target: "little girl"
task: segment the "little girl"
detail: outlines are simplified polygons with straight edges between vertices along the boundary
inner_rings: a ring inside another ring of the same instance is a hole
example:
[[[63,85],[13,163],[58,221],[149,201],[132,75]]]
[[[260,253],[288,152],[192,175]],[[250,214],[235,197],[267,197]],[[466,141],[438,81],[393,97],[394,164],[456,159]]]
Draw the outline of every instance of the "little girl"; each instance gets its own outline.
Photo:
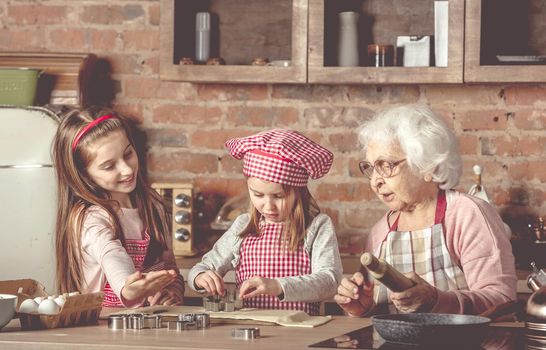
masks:
[[[169,239],[166,212],[160,196],[146,184],[129,122],[122,116],[110,111],[90,111],[71,110],[62,119],[54,141],[53,155],[58,185],[58,210],[56,226],[57,284],[60,293],[74,291],[91,292],[104,291],[104,307],[141,306],[146,300],[151,304],[175,305],[182,303],[184,284],[177,268]]]
[[[249,213],[238,217],[227,232],[218,240],[210,252],[204,255],[202,261],[192,268],[189,274],[189,285],[198,292],[204,290],[213,294],[224,294],[223,277],[228,270],[235,270],[237,287],[246,307],[273,309],[297,309],[316,316],[319,312],[319,301],[329,298],[336,294],[337,285],[341,278],[342,270],[335,231],[331,219],[321,212],[307,188],[308,178],[318,179],[328,172],[334,159],[331,152],[294,131],[275,129],[244,138],[238,138],[227,141],[226,146],[234,158],[243,160],[243,173],[246,177],[251,204]]]

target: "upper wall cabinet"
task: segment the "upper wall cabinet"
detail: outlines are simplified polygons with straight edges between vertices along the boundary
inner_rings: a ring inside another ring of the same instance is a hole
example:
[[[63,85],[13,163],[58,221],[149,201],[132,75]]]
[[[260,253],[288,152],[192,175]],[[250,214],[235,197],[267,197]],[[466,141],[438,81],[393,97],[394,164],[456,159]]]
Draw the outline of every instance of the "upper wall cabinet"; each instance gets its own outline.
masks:
[[[196,82],[257,83],[305,83],[307,79],[307,33],[308,23],[307,0],[161,0],[161,38],[160,71],[161,79]],[[204,56],[196,55],[196,46],[203,44],[210,54]],[[197,13],[207,12],[206,16],[196,20]]]
[[[462,83],[463,77],[464,0],[451,0],[443,3],[448,6],[443,28],[446,32],[442,43],[447,45],[447,67],[434,67],[434,40],[431,36],[435,34],[435,0],[309,0],[309,43],[308,82],[316,83]],[[358,65],[347,66],[339,55],[344,49],[348,29],[344,19],[344,12],[352,12],[357,14]],[[394,66],[378,67],[374,51],[369,51],[369,44],[391,45],[390,49],[394,49],[394,59],[387,57]],[[405,37],[412,40],[411,47],[405,46],[407,56],[415,62],[408,60],[405,65],[414,66],[402,66],[405,55],[401,48],[397,48],[397,41],[401,42]],[[426,39],[429,43],[430,61],[424,61],[422,57],[426,52]]]
[[[465,69],[464,78],[465,82],[546,82],[546,8],[544,0],[466,0],[466,9]]]

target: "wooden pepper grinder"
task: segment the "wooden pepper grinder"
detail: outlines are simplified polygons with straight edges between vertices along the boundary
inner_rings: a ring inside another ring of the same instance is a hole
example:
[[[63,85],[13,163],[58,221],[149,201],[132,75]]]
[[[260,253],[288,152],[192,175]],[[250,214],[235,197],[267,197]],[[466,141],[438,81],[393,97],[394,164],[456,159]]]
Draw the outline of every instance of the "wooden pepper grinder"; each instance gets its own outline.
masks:
[[[361,255],[360,261],[363,266],[366,267],[370,275],[387,287],[390,290],[394,292],[401,292],[414,286],[414,282],[405,276],[389,264],[384,259],[380,259],[369,253],[365,253]]]

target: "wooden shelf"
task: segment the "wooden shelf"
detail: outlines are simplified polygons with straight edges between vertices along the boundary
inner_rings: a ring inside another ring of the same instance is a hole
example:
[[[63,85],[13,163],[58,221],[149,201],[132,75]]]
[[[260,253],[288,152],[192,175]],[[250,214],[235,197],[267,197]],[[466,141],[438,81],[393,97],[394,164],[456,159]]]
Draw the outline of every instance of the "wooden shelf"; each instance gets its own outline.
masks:
[[[332,20],[338,12],[350,10],[359,12],[365,25],[364,32],[359,28],[361,58],[368,43],[395,44],[397,35],[434,35],[434,0],[413,0],[410,5],[406,0],[296,0],[255,0],[250,3],[244,0],[187,0],[183,1],[161,0],[161,34],[160,76],[162,80],[220,83],[371,84],[416,84],[502,82],[546,82],[546,65],[501,65],[491,59],[506,36],[514,41],[511,31],[515,25],[505,18],[494,18],[499,7],[516,6],[519,13],[532,7],[534,19],[525,22],[531,26],[529,47],[541,55],[546,55],[542,33],[546,26],[540,19],[544,10],[539,4],[540,0],[531,0],[522,7],[512,0],[449,0],[449,30],[448,67],[367,67],[363,58],[359,67],[336,67],[335,57],[337,38]],[[199,65],[179,65],[180,58],[194,55],[195,12],[207,11],[217,18],[218,36],[216,55],[224,58],[228,65],[219,66]],[[291,59],[291,67],[253,66],[249,64],[253,58],[266,56],[271,60]],[[483,13],[484,9],[494,14]],[[504,54],[502,50],[496,54]]]
[[[307,0],[254,0],[250,6],[262,6],[265,11],[279,9],[274,17],[290,24],[292,28],[283,27],[267,16],[263,18],[254,18],[238,11],[249,4],[243,0],[214,0],[207,2],[196,0],[185,1],[161,0],[161,40],[160,79],[197,82],[248,83],[305,83],[307,79],[306,59],[307,61]],[[219,56],[224,58],[227,64],[221,66],[199,65],[179,65],[180,57],[193,56],[193,33],[195,13],[200,11],[208,11],[218,18],[219,33],[217,43],[218,49],[210,51],[219,51]],[[260,66],[249,65],[255,57],[267,57],[270,61],[290,59],[291,63],[290,67]],[[223,18],[229,18],[232,25],[237,27],[238,33],[226,33],[229,24],[223,24]],[[175,6],[188,6],[188,11],[182,11]],[[249,56],[241,58],[235,54],[241,52]],[[235,13],[216,13],[216,11],[235,11]],[[186,35],[180,34],[181,29],[190,34]],[[280,11],[286,7],[291,8],[291,11]],[[242,42],[238,35],[248,39]],[[204,9],[203,4],[211,6]]]
[[[366,84],[429,83],[463,83],[463,46],[464,0],[449,0],[449,67],[336,67],[330,66],[332,59],[327,56],[335,51],[335,47],[324,38],[328,35],[328,25],[324,19],[329,17],[325,12],[325,5],[330,0],[309,0],[309,54],[308,79],[309,83],[343,84],[350,83]],[[409,26],[415,32],[402,32],[396,28],[392,29],[371,25],[371,36],[363,39],[363,46],[370,44],[366,40],[378,40],[388,44],[395,44],[397,35],[432,35],[434,31],[434,20],[429,14],[433,13],[434,2],[429,0],[413,1],[412,6],[418,6],[428,13],[429,22]],[[364,21],[374,22],[374,14],[366,14]],[[369,0],[362,0],[360,5],[356,0],[357,11]],[[337,0],[336,6],[343,4],[343,0]],[[390,14],[378,14],[387,19]],[[356,1],[352,1],[353,7]]]
[[[531,51],[538,52],[542,55],[546,55],[546,47],[541,46],[540,42],[544,45],[543,37],[532,40],[532,32],[528,31],[528,27],[535,25],[544,27],[543,20],[534,23],[528,19],[531,4],[543,0],[533,0],[524,3],[502,0],[466,0],[465,63],[464,82],[508,82],[512,83],[529,82],[546,82],[546,65],[502,65],[494,59],[498,54],[529,55]],[[544,36],[544,31],[539,29],[537,36]],[[525,28],[526,33],[522,33],[522,28]],[[542,18],[546,15],[543,11]],[[535,9],[539,10],[538,4]],[[511,10],[510,6],[515,6]]]

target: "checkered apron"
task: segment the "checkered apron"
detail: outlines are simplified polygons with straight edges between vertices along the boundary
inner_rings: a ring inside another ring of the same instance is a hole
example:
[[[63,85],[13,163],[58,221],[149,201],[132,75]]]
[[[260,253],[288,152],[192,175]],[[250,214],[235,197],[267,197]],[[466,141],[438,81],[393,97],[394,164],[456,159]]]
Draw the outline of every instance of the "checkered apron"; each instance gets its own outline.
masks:
[[[127,239],[124,246],[127,252],[133,261],[136,270],[144,272],[163,270],[165,266],[163,261],[143,270],[142,267],[148,248],[150,241],[150,235],[145,231],[145,238],[140,240],[136,239]],[[103,290],[104,294],[104,299],[102,305],[104,307],[123,307],[122,303],[112,289],[107,280]]]
[[[464,275],[460,267],[453,262],[446,245],[443,224],[447,204],[445,191],[441,190],[438,195],[434,225],[423,230],[402,232],[397,231],[398,223],[398,217],[394,222],[375,254],[403,273],[413,271],[430,284],[442,291],[451,290],[464,290],[468,289]],[[394,313],[398,311],[390,302],[387,288],[377,281],[374,281],[374,300],[378,306],[388,304],[389,312]]]
[[[245,238],[241,245],[240,252],[240,261],[236,269],[236,286],[238,289],[245,280],[258,276],[266,278],[278,278],[290,276],[306,275],[311,273],[311,267],[310,260],[301,243],[295,252],[288,249],[286,241],[281,241],[284,227],[284,223],[265,223],[264,219],[260,223],[261,235],[250,234]],[[300,310],[312,315],[319,315],[319,303],[295,302],[282,302],[275,296],[261,295],[253,298],[244,300],[244,307],[267,309]]]

